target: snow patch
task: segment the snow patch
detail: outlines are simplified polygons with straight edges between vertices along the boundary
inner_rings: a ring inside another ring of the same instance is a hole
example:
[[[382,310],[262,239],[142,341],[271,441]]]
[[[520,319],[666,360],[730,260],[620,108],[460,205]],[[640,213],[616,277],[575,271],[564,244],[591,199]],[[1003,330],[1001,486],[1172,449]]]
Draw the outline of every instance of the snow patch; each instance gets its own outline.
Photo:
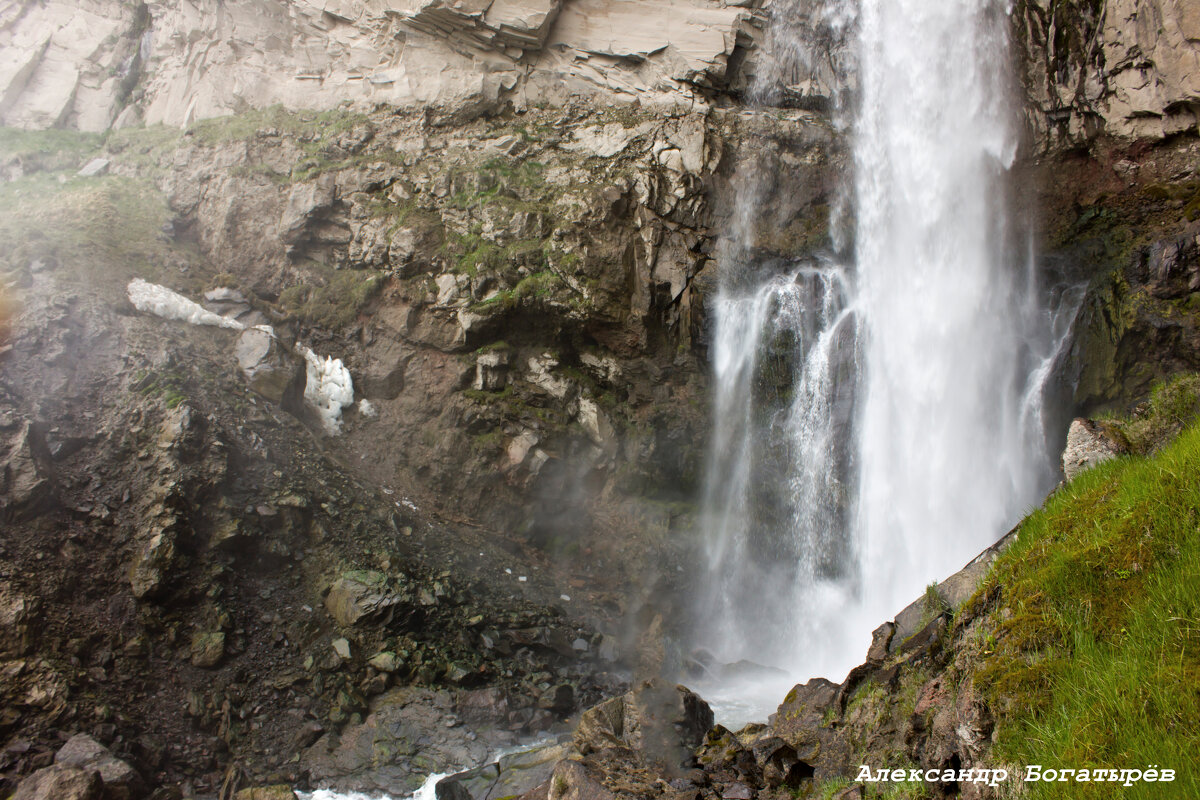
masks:
[[[304,356],[307,367],[307,381],[305,391],[305,398],[318,412],[327,431],[331,434],[340,433],[342,422],[342,409],[354,403],[354,391],[351,375],[340,359],[319,356],[306,346],[298,345],[299,352]]]
[[[212,326],[241,330],[245,327],[235,320],[226,318],[212,312],[195,302],[165,287],[136,278],[127,285],[128,296],[131,302],[138,310],[168,319],[186,322],[190,324]]]
[[[307,346],[297,345],[297,351],[305,358],[307,375],[305,399],[318,413],[326,430],[331,434],[340,434],[342,409],[354,403],[353,382],[349,371],[340,359],[319,356]],[[136,278],[127,285],[127,292],[131,302],[138,310],[167,319],[181,321],[191,324],[213,326],[243,331],[246,326],[234,319],[220,316],[184,296],[165,287]],[[374,416],[376,411],[365,398],[359,406],[365,416]],[[255,326],[274,337],[276,332],[268,324]]]

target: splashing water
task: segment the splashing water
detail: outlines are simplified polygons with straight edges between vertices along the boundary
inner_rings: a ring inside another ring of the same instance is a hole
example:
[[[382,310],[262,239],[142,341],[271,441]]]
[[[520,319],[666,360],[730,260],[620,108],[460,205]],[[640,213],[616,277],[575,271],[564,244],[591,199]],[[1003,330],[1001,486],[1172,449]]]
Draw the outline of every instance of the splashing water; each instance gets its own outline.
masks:
[[[710,570],[698,641],[722,663],[750,660],[783,668],[788,682],[820,675],[838,680],[864,656],[871,631],[997,538],[1053,484],[1044,399],[1082,294],[1076,289],[1039,287],[1032,256],[1009,220],[1006,177],[1016,157],[1018,136],[1010,107],[1006,5],[992,0],[862,0],[857,23],[859,112],[853,122],[855,252],[850,262],[747,267],[756,191],[751,177],[726,250],[725,281],[716,303],[713,354],[716,414],[704,512]],[[777,15],[772,29],[793,23]]]

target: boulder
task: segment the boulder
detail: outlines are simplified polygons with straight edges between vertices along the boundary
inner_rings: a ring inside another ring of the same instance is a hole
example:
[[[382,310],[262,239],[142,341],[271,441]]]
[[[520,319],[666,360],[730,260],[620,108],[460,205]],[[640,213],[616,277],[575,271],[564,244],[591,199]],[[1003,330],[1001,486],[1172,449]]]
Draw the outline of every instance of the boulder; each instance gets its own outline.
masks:
[[[493,350],[479,355],[476,360],[476,372],[473,387],[476,391],[483,391],[494,392],[502,390],[506,386],[509,363],[509,354],[504,351]]]
[[[403,603],[403,598],[388,589],[386,576],[379,572],[355,570],[345,573],[332,584],[325,598],[325,608],[340,626],[352,626],[364,618],[389,616],[395,607]]]
[[[583,755],[614,747],[631,749],[647,761],[668,769],[677,767],[689,760],[693,751],[700,745],[713,725],[713,713],[705,701],[685,687],[666,685],[652,679],[643,683],[631,692],[595,706],[582,715],[574,737],[574,746]]]
[[[55,763],[59,765],[93,771],[98,773],[103,782],[103,797],[107,800],[137,800],[146,794],[146,786],[138,772],[126,762],[117,758],[105,747],[86,734],[73,735],[55,755]]]
[[[1078,418],[1072,421],[1068,433],[1066,445],[1062,457],[1062,464],[1065,477],[1069,481],[1081,472],[1127,452],[1127,448],[1103,425],[1092,420]]]
[[[364,363],[355,373],[355,383],[363,395],[370,400],[391,399],[397,397],[404,388],[407,367],[412,355],[411,351],[394,338],[379,336],[367,348]]]
[[[235,347],[235,354],[242,372],[250,388],[261,396],[287,410],[295,410],[301,408],[307,379],[305,362],[270,332],[259,328],[249,328],[242,332]]]
[[[152,599],[162,594],[168,584],[167,580],[176,563],[175,531],[173,526],[155,528],[135,558],[129,574],[129,578],[133,595],[140,599]]]
[[[27,597],[14,590],[8,582],[0,582],[0,657],[18,657],[28,654],[34,642],[35,634],[38,628],[37,621],[39,606],[38,600]]]
[[[617,795],[604,784],[604,779],[608,773],[594,765],[576,761],[567,760],[558,763],[549,782],[547,800],[616,800]]]
[[[33,516],[49,502],[54,493],[54,472],[41,426],[27,423],[9,440],[6,447],[0,446],[0,510],[8,508],[15,517]]]
[[[297,796],[290,786],[280,784],[270,786],[242,789],[235,794],[235,800],[296,800]]]
[[[103,796],[103,784],[100,776],[97,772],[60,764],[56,764],[37,771],[25,778],[18,786],[11,800],[101,800]]]
[[[569,748],[566,744],[556,743],[505,756],[495,763],[486,765],[444,778],[436,786],[436,793],[439,800],[491,800],[522,795],[546,782],[551,776],[557,764],[569,756]]]
[[[278,224],[279,235],[286,244],[293,245],[305,238],[309,224],[332,204],[335,196],[335,183],[326,176],[317,180],[294,185],[291,190],[284,210]]]
[[[372,795],[387,794],[398,797],[409,797],[438,764],[480,763],[502,745],[494,726],[470,727],[460,724],[449,694],[408,687],[396,687],[372,700],[371,711],[360,724],[348,724],[335,734],[325,734],[301,754],[298,768],[309,773],[309,782],[334,784],[344,791],[361,791]],[[502,743],[511,745],[511,738]]]
[[[219,664],[225,653],[225,635],[222,631],[215,632],[198,632],[193,635],[191,642],[191,663],[195,666],[205,668],[212,668]]]

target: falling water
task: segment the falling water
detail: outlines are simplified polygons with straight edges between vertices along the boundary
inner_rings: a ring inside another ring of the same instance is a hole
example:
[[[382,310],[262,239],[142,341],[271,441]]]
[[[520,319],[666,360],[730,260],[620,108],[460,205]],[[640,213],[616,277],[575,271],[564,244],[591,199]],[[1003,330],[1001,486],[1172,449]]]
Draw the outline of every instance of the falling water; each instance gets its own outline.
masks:
[[[1078,305],[1078,291],[1040,287],[1031,253],[1009,218],[1006,179],[1016,155],[1018,133],[1009,104],[1007,5],[997,0],[862,0],[857,19],[859,104],[853,123],[853,254],[838,261],[778,265],[749,263],[752,208],[733,227],[714,316],[715,428],[705,508],[711,570],[699,641],[722,663],[746,660],[782,667],[792,679],[822,675],[839,680],[864,655],[871,630],[918,596],[927,583],[944,578],[1003,533],[1053,482],[1043,399]],[[757,194],[750,189],[743,202],[752,207]],[[793,22],[777,14],[773,28]]]

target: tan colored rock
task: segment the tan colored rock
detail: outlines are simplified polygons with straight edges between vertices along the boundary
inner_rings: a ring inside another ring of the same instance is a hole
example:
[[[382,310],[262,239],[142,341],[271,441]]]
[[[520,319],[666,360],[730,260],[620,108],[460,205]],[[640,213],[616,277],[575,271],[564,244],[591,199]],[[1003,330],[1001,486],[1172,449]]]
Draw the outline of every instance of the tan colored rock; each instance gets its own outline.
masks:
[[[38,129],[62,124],[93,131],[131,123],[184,125],[242,110],[280,104],[290,108],[332,109],[346,103],[363,110],[382,103],[400,107],[430,106],[450,116],[472,116],[508,99],[520,106],[536,103],[560,103],[573,95],[613,103],[640,98],[646,106],[684,108],[707,102],[694,88],[721,84],[742,31],[755,12],[717,0],[371,0],[271,0],[224,3],[217,14],[215,0],[163,0],[140,12],[140,6],[99,0],[48,0],[38,3],[12,3],[0,11],[0,123]]]
[[[195,667],[210,668],[217,666],[225,655],[225,633],[217,631],[218,632],[198,632],[193,635],[191,643],[191,662]]]
[[[1072,421],[1068,433],[1066,445],[1062,457],[1062,465],[1065,477],[1069,482],[1080,473],[1126,452],[1125,448],[1102,426],[1091,420],[1079,418]]]
[[[97,772],[103,782],[103,797],[107,800],[137,800],[146,794],[146,786],[140,775],[131,765],[116,757],[105,747],[86,734],[80,733],[69,739],[55,755],[55,764]]]
[[[130,571],[129,578],[133,595],[139,599],[158,597],[166,588],[169,575],[174,566],[176,556],[174,528],[167,527],[154,530],[139,552]]]
[[[102,800],[103,784],[98,772],[60,764],[56,764],[37,771],[21,781],[11,800]]]
[[[1032,122],[1045,146],[1083,142],[1102,131],[1122,137],[1161,138],[1196,128],[1200,111],[1200,6],[1192,0],[1112,0],[1101,5],[1098,20],[1074,7],[1043,0],[1029,0],[1025,19],[1019,22],[1019,39],[1025,50],[1023,61]]]

